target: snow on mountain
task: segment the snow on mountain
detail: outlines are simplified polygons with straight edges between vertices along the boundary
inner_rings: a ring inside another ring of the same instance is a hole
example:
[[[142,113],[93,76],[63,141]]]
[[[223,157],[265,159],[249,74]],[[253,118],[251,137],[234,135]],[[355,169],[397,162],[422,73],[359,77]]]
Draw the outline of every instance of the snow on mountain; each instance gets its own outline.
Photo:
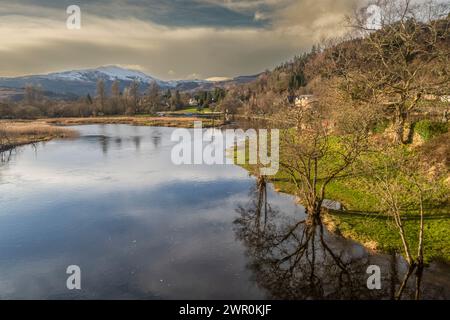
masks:
[[[98,71],[110,76],[112,78],[122,80],[136,79],[145,82],[149,82],[155,80],[154,78],[149,76],[142,72],[134,70],[125,69],[115,66],[107,66],[103,67],[97,68]]]
[[[126,69],[116,66],[104,66],[94,69],[89,69],[61,72],[48,74],[47,77],[51,79],[60,79],[76,81],[91,81],[94,79],[98,79],[100,78],[104,80],[115,81],[113,80],[126,81],[131,81],[136,80],[140,82],[148,83],[152,81],[157,80],[149,76],[144,73],[139,71]]]

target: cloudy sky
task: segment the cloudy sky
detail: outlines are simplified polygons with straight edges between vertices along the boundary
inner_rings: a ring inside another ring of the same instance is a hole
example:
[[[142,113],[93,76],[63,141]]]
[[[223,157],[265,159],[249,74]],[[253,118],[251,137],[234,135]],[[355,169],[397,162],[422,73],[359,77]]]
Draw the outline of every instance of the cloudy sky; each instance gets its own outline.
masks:
[[[254,74],[273,67],[308,49],[323,38],[340,34],[345,28],[341,20],[362,0],[108,0],[88,0],[84,1],[66,0],[0,0],[0,76],[10,76],[43,73],[72,69],[87,68],[113,64],[134,68],[163,79],[178,79],[224,77],[232,77],[238,75]],[[81,9],[81,30],[68,30],[66,26],[67,15],[66,8],[70,5],[78,5]]]

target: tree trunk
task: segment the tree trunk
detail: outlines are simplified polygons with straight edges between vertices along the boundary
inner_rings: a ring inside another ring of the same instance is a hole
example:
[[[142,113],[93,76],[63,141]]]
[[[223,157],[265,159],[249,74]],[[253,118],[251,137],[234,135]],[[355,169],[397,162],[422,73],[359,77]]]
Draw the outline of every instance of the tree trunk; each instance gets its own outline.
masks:
[[[416,267],[416,265],[414,264],[410,264],[408,268],[408,270],[404,277],[403,281],[396,295],[396,300],[401,300],[402,295],[405,289],[407,284],[410,277],[414,271]]]
[[[396,111],[395,115],[394,128],[395,131],[394,142],[398,144],[405,144],[406,142],[404,139],[404,129],[406,121],[407,116],[406,112],[404,112],[402,108],[397,108]]]
[[[420,196],[419,194],[420,204],[420,218],[419,237],[417,265],[416,278],[416,286],[415,299],[418,300],[420,299],[420,293],[421,295],[420,289],[422,277],[424,266],[423,252],[424,238],[424,212],[423,201],[424,203],[422,192],[420,189]]]

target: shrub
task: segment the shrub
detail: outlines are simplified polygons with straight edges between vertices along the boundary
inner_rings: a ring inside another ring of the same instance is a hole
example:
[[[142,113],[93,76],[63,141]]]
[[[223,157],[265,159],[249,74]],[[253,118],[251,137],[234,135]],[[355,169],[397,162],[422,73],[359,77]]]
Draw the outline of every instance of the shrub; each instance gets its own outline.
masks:
[[[384,133],[389,126],[390,122],[388,121],[390,120],[384,119],[379,121],[373,126],[372,131],[372,132],[376,134],[380,134]]]
[[[414,127],[414,131],[418,134],[426,141],[427,141],[435,137],[444,133],[448,132],[448,123],[440,122],[433,122],[429,120],[423,120],[416,123],[415,123]]]
[[[446,169],[450,168],[450,144],[447,142],[450,141],[450,132],[445,134],[437,136],[424,144],[419,150],[422,158],[427,165],[429,167],[437,165],[443,165]]]

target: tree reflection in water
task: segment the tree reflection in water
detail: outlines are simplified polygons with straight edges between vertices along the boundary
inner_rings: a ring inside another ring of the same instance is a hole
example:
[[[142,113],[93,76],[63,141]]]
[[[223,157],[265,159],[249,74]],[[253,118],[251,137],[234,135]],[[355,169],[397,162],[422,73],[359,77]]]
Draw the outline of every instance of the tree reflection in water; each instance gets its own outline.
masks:
[[[156,149],[160,146],[161,142],[162,136],[161,132],[156,127],[155,131],[152,132],[151,137],[152,142],[155,149]]]
[[[5,164],[9,162],[10,161],[13,154],[13,149],[11,149],[4,151],[0,151],[0,164]]]
[[[237,208],[239,216],[235,221],[235,231],[238,238],[245,244],[250,261],[249,267],[252,271],[258,284],[269,292],[269,298],[280,299],[393,299],[403,277],[406,272],[405,265],[396,254],[389,255],[379,255],[371,254],[360,246],[352,242],[331,234],[324,227],[321,217],[305,216],[303,220],[298,221],[298,217],[293,217],[281,212],[269,204],[267,198],[267,184],[263,177],[258,177],[255,190],[251,191],[253,196],[249,204]],[[367,286],[367,280],[370,275],[365,272],[370,264],[380,265],[382,272],[381,277],[382,285],[380,290],[370,290]],[[413,284],[405,290],[403,298],[414,298],[415,288]]]

